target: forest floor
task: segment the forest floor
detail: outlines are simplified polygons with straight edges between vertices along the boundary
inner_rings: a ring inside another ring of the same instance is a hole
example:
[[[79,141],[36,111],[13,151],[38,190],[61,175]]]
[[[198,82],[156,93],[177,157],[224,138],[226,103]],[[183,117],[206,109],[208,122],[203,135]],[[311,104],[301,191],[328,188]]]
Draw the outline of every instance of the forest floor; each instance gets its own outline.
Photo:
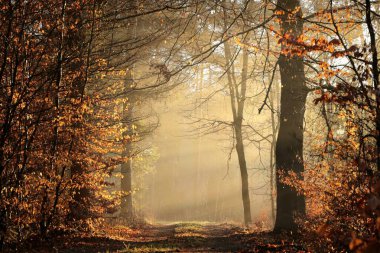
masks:
[[[65,237],[59,238],[40,247],[34,247],[27,252],[46,252],[75,253],[116,252],[120,253],[129,252],[306,252],[300,245],[290,240],[282,235],[277,235],[267,232],[254,232],[235,225],[227,224],[201,223],[174,223],[176,224],[145,225],[141,227],[133,229],[122,226],[117,226],[103,230],[93,235],[85,235],[74,237]]]

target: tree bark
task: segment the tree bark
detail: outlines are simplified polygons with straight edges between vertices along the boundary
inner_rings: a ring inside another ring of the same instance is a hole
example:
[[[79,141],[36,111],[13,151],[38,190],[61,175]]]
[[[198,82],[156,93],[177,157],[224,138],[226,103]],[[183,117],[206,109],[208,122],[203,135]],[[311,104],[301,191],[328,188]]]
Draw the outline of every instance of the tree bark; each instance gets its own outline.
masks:
[[[132,158],[129,158],[127,162],[123,163],[121,166],[121,173],[123,177],[122,176],[121,183],[121,191],[126,195],[122,197],[121,202],[120,216],[123,218],[128,219],[126,220],[131,221],[133,217],[133,213],[132,194]],[[126,152],[125,156],[127,157],[131,154],[128,154],[130,149],[129,147],[126,147]]]
[[[289,44],[283,43],[282,48],[282,52],[279,58],[279,64],[282,88],[281,91],[281,101],[279,130],[276,147],[276,168],[277,206],[276,219],[274,231],[295,231],[297,227],[295,221],[294,214],[305,215],[305,199],[303,195],[299,195],[294,188],[283,183],[279,175],[281,170],[286,173],[291,172],[295,172],[300,178],[304,170],[303,161],[303,126],[306,98],[308,92],[305,85],[305,78],[303,58],[295,55],[285,54],[284,51]],[[302,11],[299,0],[282,0],[277,3],[281,24],[281,32],[290,36],[290,40],[295,39],[303,33]]]
[[[125,92],[130,94],[128,97],[128,101],[123,103],[123,127],[129,129],[123,133],[124,137],[128,135],[130,137],[129,141],[124,148],[123,153],[123,158],[128,158],[127,162],[121,164],[121,172],[122,176],[121,181],[121,190],[125,195],[121,198],[120,217],[124,218],[128,222],[132,222],[134,217],[134,213],[132,191],[132,174],[133,167],[132,152],[133,148],[132,143],[132,137],[134,133],[133,126],[133,119],[134,115],[133,112],[133,108],[136,98],[132,88],[131,87],[135,81],[134,78],[133,73],[135,69],[135,65],[134,64],[127,69],[127,73],[124,90]],[[139,25],[137,16],[134,20],[133,26],[128,32],[125,36],[136,39],[137,35],[137,29],[141,29]],[[129,1],[130,8],[135,12],[138,8],[138,4],[136,0],[131,0],[133,1]]]
[[[277,93],[277,89],[275,90],[271,89],[269,96],[269,101],[271,109],[271,118],[272,134],[272,138],[270,152],[270,190],[271,208],[271,212],[272,224],[273,226],[276,219],[276,208],[275,204],[276,200],[274,192],[275,192],[275,159],[276,142],[278,127],[278,115],[274,110],[274,106],[275,102],[274,99],[278,97]],[[278,101],[276,101],[277,103],[277,107],[278,105]]]
[[[379,65],[378,52],[376,44],[376,34],[371,15],[371,0],[366,0],[366,22],[370,37],[370,45],[372,56],[372,67],[373,83],[375,91],[376,97],[376,137],[377,155],[376,162],[378,172],[380,169],[380,86]]]
[[[250,204],[249,187],[248,176],[247,167],[245,158],[245,154],[243,141],[242,136],[241,121],[239,125],[239,123],[235,124],[236,144],[236,150],[238,157],[239,165],[241,176],[242,198],[243,202],[244,214],[244,221],[245,225],[249,225],[252,222]]]
[[[132,144],[130,140],[126,145],[123,152],[123,158],[128,158],[127,162],[121,164],[121,172],[122,176],[121,181],[121,190],[124,195],[121,200],[120,217],[124,218],[128,221],[132,221],[133,217],[132,189],[132,167],[133,169],[132,162]],[[123,125],[128,129],[123,135],[125,136],[129,135],[131,141],[133,133],[133,127],[132,123],[127,123],[133,119],[133,98],[132,100],[133,95],[129,96],[128,105],[126,101],[123,104],[123,121],[124,121]],[[126,88],[127,90],[131,82],[133,82],[131,71],[128,71],[128,76],[125,89]]]
[[[242,124],[244,108],[246,90],[247,76],[248,54],[247,49],[243,49],[243,64],[241,77],[241,81],[240,90],[238,84],[236,83],[236,79],[234,76],[234,67],[233,60],[229,44],[227,41],[224,45],[225,54],[228,82],[229,91],[230,91],[231,106],[233,117],[233,126],[235,135],[236,145],[236,150],[238,158],[240,171],[241,175],[241,183],[242,197],[244,213],[244,223],[247,225],[252,222],[250,206],[249,185],[247,168],[245,156],[244,145],[242,133]]]

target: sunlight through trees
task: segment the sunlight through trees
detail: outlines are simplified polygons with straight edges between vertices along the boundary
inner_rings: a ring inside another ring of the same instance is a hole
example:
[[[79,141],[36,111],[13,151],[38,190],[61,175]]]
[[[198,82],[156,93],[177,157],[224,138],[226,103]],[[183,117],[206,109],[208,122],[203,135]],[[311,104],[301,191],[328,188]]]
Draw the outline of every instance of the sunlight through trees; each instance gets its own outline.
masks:
[[[104,251],[138,252],[195,251],[258,252],[262,251],[305,252],[378,252],[380,245],[380,85],[379,59],[380,3],[374,0],[209,0],[128,0],[10,0],[0,2],[0,244],[4,252],[58,249],[73,249],[86,238]],[[146,240],[159,241],[156,248]],[[115,240],[108,246],[103,238]]]

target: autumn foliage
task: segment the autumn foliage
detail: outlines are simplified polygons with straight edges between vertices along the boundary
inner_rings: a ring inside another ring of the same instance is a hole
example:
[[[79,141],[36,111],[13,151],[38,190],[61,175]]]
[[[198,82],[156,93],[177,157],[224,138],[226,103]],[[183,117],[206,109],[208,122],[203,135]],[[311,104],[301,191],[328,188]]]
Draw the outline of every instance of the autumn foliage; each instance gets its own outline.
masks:
[[[94,69],[105,69],[105,60],[91,54],[92,41],[99,26],[97,19],[101,14],[98,8],[100,1],[45,1],[1,1],[0,6],[0,63],[0,80],[1,84],[0,103],[0,244],[24,240],[37,235],[44,237],[52,230],[85,229],[91,220],[98,218],[107,210],[115,207],[117,199],[106,190],[105,178],[120,161],[119,147],[129,141],[121,135],[120,117],[122,109],[119,101],[106,99],[94,80]],[[113,96],[110,91],[107,96]],[[108,114],[113,109],[115,113]],[[116,155],[110,156],[111,151]]]
[[[317,124],[315,129],[311,128],[305,132],[312,139],[308,141],[305,165],[305,172],[302,180],[294,174],[283,175],[283,180],[306,196],[308,213],[307,218],[303,217],[299,222],[310,237],[308,241],[316,251],[332,251],[377,252],[379,245],[380,212],[379,183],[380,176],[378,170],[379,158],[379,79],[376,48],[377,42],[374,35],[373,26],[376,14],[371,13],[371,6],[368,1],[364,4],[351,6],[345,5],[330,6],[331,10],[325,10],[315,13],[312,18],[305,20],[305,33],[297,38],[277,35],[280,43],[288,45],[292,49],[285,52],[290,57],[297,55],[303,57],[309,72],[309,87],[314,107],[319,107],[318,116],[322,123]],[[321,24],[327,19],[326,25]]]

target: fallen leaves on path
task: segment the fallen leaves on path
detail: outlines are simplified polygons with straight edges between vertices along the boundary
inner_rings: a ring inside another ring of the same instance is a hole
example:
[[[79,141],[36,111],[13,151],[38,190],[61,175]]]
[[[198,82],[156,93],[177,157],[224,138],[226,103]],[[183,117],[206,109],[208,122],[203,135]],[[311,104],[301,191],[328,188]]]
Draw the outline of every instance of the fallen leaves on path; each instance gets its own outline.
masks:
[[[55,238],[54,241],[48,242],[44,245],[30,249],[30,252],[46,252],[79,253],[116,252],[120,253],[131,252],[308,252],[300,246],[284,235],[278,235],[267,232],[254,232],[238,226],[230,224],[196,223],[175,223],[171,224],[145,225],[137,228],[132,228],[121,226],[107,227],[92,235],[85,235],[73,237],[67,237]]]

